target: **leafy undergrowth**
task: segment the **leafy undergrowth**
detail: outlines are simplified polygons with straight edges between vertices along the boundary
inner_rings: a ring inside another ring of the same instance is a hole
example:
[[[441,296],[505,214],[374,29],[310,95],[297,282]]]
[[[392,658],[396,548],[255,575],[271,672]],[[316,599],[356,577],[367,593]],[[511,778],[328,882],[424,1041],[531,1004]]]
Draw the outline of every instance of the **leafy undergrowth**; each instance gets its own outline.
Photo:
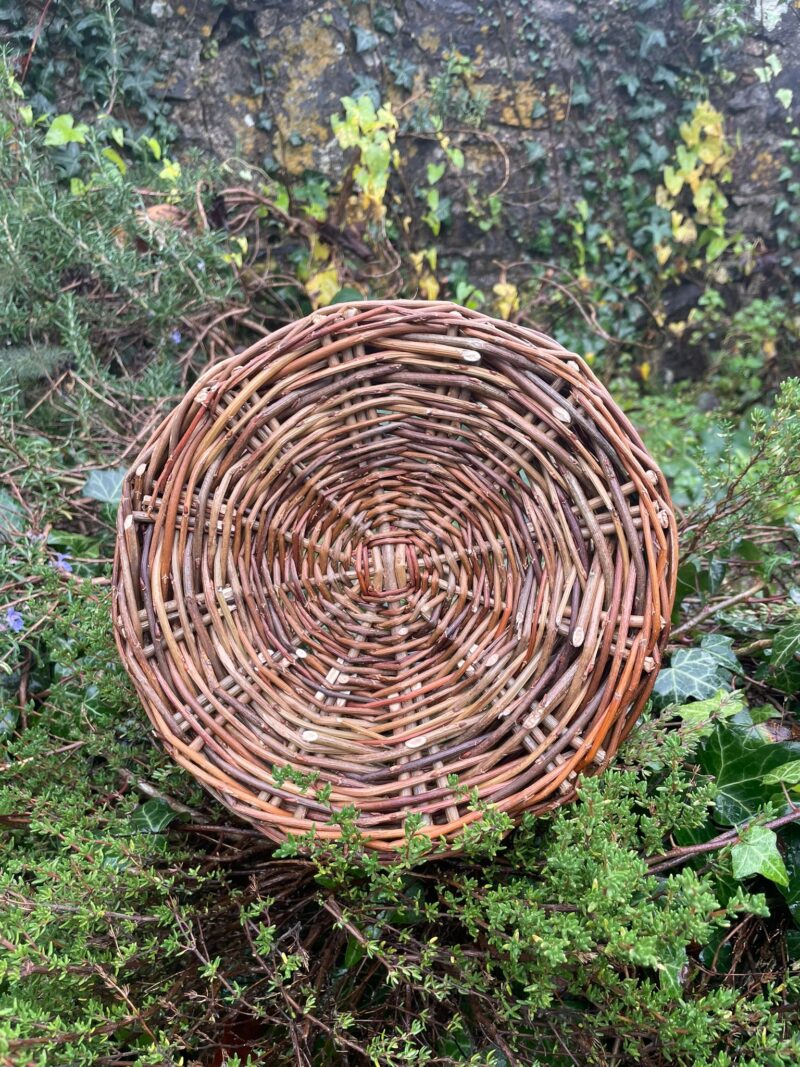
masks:
[[[681,515],[683,551],[672,641],[651,705],[612,769],[583,785],[575,805],[515,829],[490,809],[454,859],[430,857],[412,829],[404,860],[388,869],[363,851],[350,813],[343,813],[344,843],[333,850],[302,840],[275,852],[256,832],[234,823],[152,745],[144,717],[114,652],[109,616],[110,562],[120,471],[199,366],[258,337],[273,323],[311,308],[306,280],[324,272],[317,232],[239,172],[174,163],[164,145],[100,119],[92,129],[67,119],[39,121],[10,79],[0,146],[0,307],[8,339],[0,370],[0,821],[5,843],[0,891],[0,1063],[48,1065],[240,1064],[353,1065],[690,1065],[788,1067],[800,1061],[800,708],[800,599],[795,566],[800,532],[800,382],[788,380],[777,392],[753,372],[742,389],[724,369],[696,387],[657,388],[604,371],[670,478]],[[734,352],[763,346],[777,328],[768,308],[737,319]],[[294,247],[294,274],[273,263],[272,246]],[[704,388],[719,398],[713,412],[697,401]]]

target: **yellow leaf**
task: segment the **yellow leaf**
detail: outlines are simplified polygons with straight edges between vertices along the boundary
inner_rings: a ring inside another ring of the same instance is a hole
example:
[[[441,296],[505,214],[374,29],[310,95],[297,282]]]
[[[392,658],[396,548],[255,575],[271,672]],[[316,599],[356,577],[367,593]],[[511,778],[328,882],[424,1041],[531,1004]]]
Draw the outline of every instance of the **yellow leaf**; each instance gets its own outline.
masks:
[[[705,180],[698,183],[693,196],[693,202],[696,209],[699,213],[705,214],[708,212],[712,197],[716,191],[716,183],[711,180]]]
[[[499,315],[504,319],[508,320],[515,311],[519,309],[519,296],[517,287],[511,283],[503,282],[499,282],[493,286],[493,292],[497,298],[496,303],[496,307]]]
[[[681,136],[686,146],[693,150],[700,161],[712,175],[719,175],[733,156],[733,149],[725,139],[723,116],[707,101],[701,101],[696,104],[691,122],[682,124],[680,128]]]
[[[323,263],[329,260],[330,256],[330,249],[328,245],[321,241],[316,241],[312,244],[311,251],[311,259],[313,263]]]
[[[678,337],[682,336],[688,325],[687,321],[680,321],[667,324],[667,328],[674,336]]]
[[[642,379],[646,384],[650,376],[651,372],[651,367],[650,363],[645,361],[639,365],[639,372]]]
[[[181,167],[180,163],[165,158],[163,167],[159,174],[160,178],[166,181],[175,182],[181,176]]]
[[[669,194],[667,190],[664,186],[658,186],[656,190],[655,199],[657,206],[668,209],[672,207],[674,203],[674,199]]]
[[[664,243],[660,243],[654,246],[654,250],[657,261],[662,267],[669,258],[672,250],[668,244]]]
[[[417,275],[424,273],[424,264],[426,263],[431,272],[436,270],[438,259],[437,251],[435,247],[409,253],[409,257]]]
[[[306,289],[314,309],[330,304],[334,297],[341,287],[338,271],[334,266],[316,273],[309,278],[306,284]]]
[[[697,230],[695,224],[691,219],[687,219],[679,212],[675,211],[671,213],[672,233],[675,240],[683,244],[693,244],[697,239]]]
[[[419,292],[424,299],[431,300],[436,300],[439,294],[440,286],[434,275],[427,271],[420,276],[418,283]]]
[[[102,149],[102,155],[113,163],[123,175],[127,172],[127,165],[118,152],[110,147],[106,147]]]
[[[701,178],[702,180],[703,171],[701,167],[696,167],[687,173],[685,180],[692,192],[695,193],[702,183]]]
[[[764,340],[762,347],[763,352],[767,359],[774,359],[776,354],[776,345],[774,339],[769,338]]]
[[[697,152],[699,160],[709,166],[714,165],[719,170],[727,161],[727,154],[724,142],[719,138],[711,138],[703,141],[698,145]]]
[[[688,149],[685,145],[677,144],[675,153],[680,173],[684,176],[689,175],[697,165],[698,160],[696,151]]]
[[[684,177],[680,172],[676,172],[672,166],[665,166],[663,171],[664,185],[668,193],[673,197],[677,196],[680,192],[684,183]]]

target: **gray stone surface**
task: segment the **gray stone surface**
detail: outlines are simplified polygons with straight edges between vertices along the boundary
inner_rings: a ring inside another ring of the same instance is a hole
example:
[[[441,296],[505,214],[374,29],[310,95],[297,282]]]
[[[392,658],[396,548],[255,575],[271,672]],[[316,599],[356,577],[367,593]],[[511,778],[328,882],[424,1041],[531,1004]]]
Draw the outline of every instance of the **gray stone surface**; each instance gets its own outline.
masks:
[[[612,114],[628,102],[619,75],[633,75],[643,82],[655,65],[677,73],[702,63],[695,41],[670,41],[671,4],[647,9],[646,20],[665,29],[667,48],[656,42],[643,58],[635,24],[646,18],[613,3],[587,5],[551,0],[474,3],[463,0],[407,0],[379,5],[310,0],[165,3],[157,0],[139,8],[142,45],[159,53],[170,74],[164,88],[184,145],[277,168],[296,179],[309,167],[338,177],[343,159],[331,132],[330,115],[340,110],[340,97],[371,87],[393,103],[401,118],[410,115],[409,99],[419,98],[455,49],[471,58],[476,69],[471,91],[489,98],[486,116],[478,132],[455,126],[470,171],[484,193],[502,182],[505,164],[497,142],[508,155],[511,177],[503,190],[504,220],[502,241],[493,233],[484,258],[517,256],[522,236],[561,202],[580,195],[580,188],[560,159],[567,149],[586,144],[583,130],[594,109],[604,105]],[[730,85],[713,89],[712,100],[726,115],[728,136],[741,140],[734,165],[732,225],[755,237],[769,234],[782,142],[786,136],[786,112],[774,93],[779,87],[793,90],[792,116],[800,116],[800,16],[793,4],[767,6],[764,23],[754,9],[748,38],[724,58],[732,71]],[[679,100],[664,92],[665,110],[651,120],[650,132],[659,139],[676,123]],[[531,141],[542,146],[551,178],[548,189],[537,188],[529,158]],[[429,156],[424,138],[409,136],[399,142],[411,167]],[[759,81],[755,72],[769,53],[777,56],[783,69],[769,85]],[[440,243],[462,242],[465,228],[457,225],[443,231]],[[593,38],[581,44],[581,31],[589,28]],[[585,90],[589,104],[574,102]],[[710,18],[719,5],[706,4]]]
[[[681,3],[554,0],[369,0],[183,0],[146,0],[124,17],[142,49],[166,75],[160,87],[179,132],[178,154],[193,149],[222,158],[241,158],[290,186],[301,184],[310,170],[329,177],[333,204],[349,163],[333,135],[329,118],[341,110],[341,97],[368,92],[391,104],[400,122],[397,143],[402,163],[390,186],[389,211],[396,224],[391,239],[404,254],[436,245],[441,274],[458,258],[466,263],[470,280],[488,292],[507,269],[521,276],[530,261],[570,260],[571,227],[584,197],[590,204],[595,246],[607,238],[617,259],[642,255],[642,236],[664,162],[675,157],[679,128],[705,93],[724,116],[726,137],[736,147],[728,185],[727,233],[742,233],[755,251],[757,271],[730,271],[724,283],[736,304],[746,285],[770,292],[779,259],[795,253],[776,243],[774,205],[786,194],[787,142],[800,122],[800,4],[776,0],[750,2],[744,37],[726,42],[724,24],[735,16],[735,0],[698,0],[692,21],[682,22]],[[439,110],[447,137],[465,153],[464,171],[448,168],[437,189],[452,202],[451,214],[436,237],[422,220],[426,164],[443,160],[427,113]],[[686,315],[703,291],[701,271],[689,271],[663,294],[668,323]],[[469,57],[468,72],[452,78],[448,91],[433,90],[454,55]],[[635,161],[654,151],[664,153],[658,164],[641,167]],[[498,198],[497,218],[487,226],[491,194]],[[604,269],[603,256],[586,265],[590,276]],[[695,359],[676,355],[678,371]],[[548,227],[561,236],[548,248]],[[572,264],[574,276],[582,270],[577,255]],[[628,279],[628,300],[637,298]]]

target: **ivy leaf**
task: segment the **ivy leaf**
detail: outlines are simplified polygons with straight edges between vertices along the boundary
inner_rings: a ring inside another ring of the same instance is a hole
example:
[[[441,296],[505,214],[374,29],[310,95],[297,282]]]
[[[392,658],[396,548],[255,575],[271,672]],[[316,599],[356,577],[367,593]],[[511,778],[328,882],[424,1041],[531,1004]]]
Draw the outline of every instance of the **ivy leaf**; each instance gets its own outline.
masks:
[[[667,85],[670,89],[674,88],[678,81],[678,75],[664,66],[660,65],[656,69],[652,76],[654,82]]]
[[[164,165],[159,173],[159,177],[164,180],[174,183],[180,178],[181,172],[181,166],[179,162],[164,158]]]
[[[651,162],[650,157],[643,153],[640,153],[634,160],[629,169],[631,174],[641,171],[649,171],[651,168]]]
[[[457,1024],[453,1029],[440,1040],[438,1047],[439,1052],[446,1062],[459,1063],[467,1062],[474,1052],[475,1047],[472,1037],[461,1024]]]
[[[414,79],[418,66],[407,58],[394,58],[390,57],[387,61],[387,65],[391,72],[396,86],[403,89],[412,90],[414,83]]]
[[[718,258],[731,242],[723,235],[714,235],[709,242],[706,249],[706,262],[712,262]]]
[[[429,163],[427,166],[427,177],[428,183],[433,186],[440,180],[444,173],[447,165],[443,163]]]
[[[788,887],[789,881],[787,870],[777,846],[777,836],[774,831],[764,826],[750,826],[741,836],[740,843],[734,846],[731,853],[733,875],[740,881],[755,874],[760,874],[781,886]]]
[[[770,684],[784,692],[792,694],[800,687],[800,623],[793,623],[782,628],[773,639],[771,658],[767,660],[763,672],[758,672],[769,679]]]
[[[775,787],[764,783],[765,776],[783,765],[800,759],[800,744],[791,742],[775,743],[766,742],[745,727],[728,723],[719,725],[698,751],[698,760],[704,772],[716,778],[717,795],[715,801],[716,815],[724,823],[735,824],[748,820],[775,796]]]
[[[344,958],[344,967],[349,970],[358,964],[366,954],[366,948],[359,940],[351,936],[348,940]]]
[[[44,144],[53,147],[59,147],[71,143],[85,144],[89,128],[86,124],[80,123],[76,126],[72,114],[60,114],[52,120],[44,138]]]
[[[726,688],[726,677],[718,661],[712,653],[701,648],[678,649],[673,655],[670,666],[660,672],[653,691],[662,707],[668,704],[684,704],[690,699],[707,700],[714,696],[720,688]]]
[[[178,817],[178,813],[163,800],[154,798],[147,801],[136,809],[130,817],[130,826],[135,832],[150,833],[159,833]]]
[[[800,658],[800,623],[795,623],[784,627],[777,633],[773,641],[771,665],[776,668],[782,668],[789,665],[795,659]]]
[[[390,36],[394,36],[397,31],[397,26],[395,22],[393,13],[388,8],[378,8],[375,12],[373,18],[373,24],[377,30]]]
[[[118,467],[105,470],[91,471],[83,487],[83,494],[91,499],[110,504],[117,504],[120,498],[122,484],[127,471],[126,467]]]
[[[451,147],[447,149],[447,154],[450,161],[454,168],[458,171],[463,170],[465,161],[463,151],[460,149]]]
[[[685,975],[688,962],[688,956],[684,944],[675,943],[668,951],[663,953],[662,958],[657,966],[661,988],[675,996],[680,996],[682,991],[682,980]]]
[[[355,26],[353,30],[355,41],[355,48],[357,53],[361,53],[370,51],[376,48],[379,43],[379,37],[372,29]]]
[[[616,85],[624,87],[631,98],[635,97],[640,85],[639,79],[632,73],[623,73],[617,78]]]
[[[784,785],[788,787],[794,786],[800,784],[800,760],[796,760],[791,762],[783,764],[776,770],[765,775],[763,780],[765,785]]]
[[[693,701],[679,706],[674,711],[686,723],[696,728],[696,734],[707,736],[713,728],[715,720],[731,718],[745,710],[746,705],[739,691],[731,693],[721,689],[710,699]]]
[[[787,110],[791,107],[793,98],[793,91],[789,88],[781,88],[776,91],[775,96],[782,105]]]
[[[496,297],[496,308],[501,318],[508,320],[511,316],[519,307],[519,294],[516,286],[510,283],[504,282],[499,282],[493,286],[493,292]]]
[[[788,885],[780,888],[796,925],[800,928],[800,828],[796,824],[784,827],[781,832],[781,841],[784,848],[784,861],[788,876]]]
[[[571,100],[572,105],[579,106],[591,104],[591,97],[584,83],[578,82],[573,85]]]
[[[734,673],[741,673],[741,666],[732,648],[733,640],[730,636],[718,633],[705,634],[701,641],[701,649],[713,657],[719,666]]]
[[[16,728],[19,718],[19,707],[10,703],[6,705],[0,706],[0,739],[10,736]]]
[[[326,306],[332,302],[333,298],[341,289],[341,280],[336,267],[331,267],[314,273],[306,282],[306,289],[314,308]]]
[[[115,149],[108,147],[102,148],[102,156],[106,158],[116,166],[120,173],[124,175],[127,171],[128,168],[126,163]]]
[[[639,25],[638,27],[641,37],[639,56],[644,59],[654,47],[666,48],[666,37],[662,29]]]
[[[652,98],[648,101],[640,103],[637,107],[631,110],[628,117],[631,119],[644,120],[650,120],[662,114],[666,111],[666,104],[659,100]]]

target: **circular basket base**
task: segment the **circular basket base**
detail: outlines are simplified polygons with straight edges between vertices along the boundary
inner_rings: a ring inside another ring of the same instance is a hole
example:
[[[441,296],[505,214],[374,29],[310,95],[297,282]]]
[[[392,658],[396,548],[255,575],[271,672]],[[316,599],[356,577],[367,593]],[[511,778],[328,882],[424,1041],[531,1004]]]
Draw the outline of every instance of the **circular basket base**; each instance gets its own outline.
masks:
[[[114,579],[114,620],[119,650],[159,738],[175,759],[234,811],[277,841],[313,829],[320,839],[339,835],[335,814],[351,805],[369,846],[390,852],[403,844],[409,814],[423,833],[451,845],[488,803],[513,816],[550,807],[572,796],[579,772],[603,768],[627,733],[651,690],[666,639],[675,585],[676,529],[666,483],[632,426],[584,362],[542,334],[446,303],[395,301],[332,306],[278,331],[243,353],[208,369],[150,440],[123,484]]]

